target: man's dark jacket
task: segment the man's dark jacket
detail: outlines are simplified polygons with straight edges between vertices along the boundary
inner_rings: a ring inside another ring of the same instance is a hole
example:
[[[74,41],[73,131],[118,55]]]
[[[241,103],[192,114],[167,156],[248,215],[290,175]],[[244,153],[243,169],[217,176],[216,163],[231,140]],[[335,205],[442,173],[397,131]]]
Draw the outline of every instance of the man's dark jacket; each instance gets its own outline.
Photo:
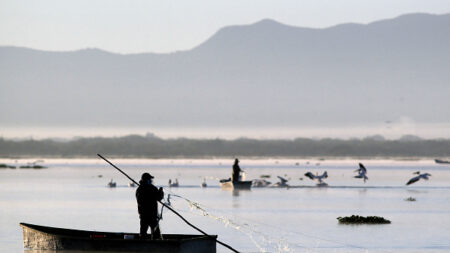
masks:
[[[156,220],[158,216],[158,201],[163,200],[164,194],[162,188],[159,189],[152,184],[147,184],[141,180],[139,186],[136,191],[136,197],[138,205],[138,211],[141,219],[143,218],[147,219]]]

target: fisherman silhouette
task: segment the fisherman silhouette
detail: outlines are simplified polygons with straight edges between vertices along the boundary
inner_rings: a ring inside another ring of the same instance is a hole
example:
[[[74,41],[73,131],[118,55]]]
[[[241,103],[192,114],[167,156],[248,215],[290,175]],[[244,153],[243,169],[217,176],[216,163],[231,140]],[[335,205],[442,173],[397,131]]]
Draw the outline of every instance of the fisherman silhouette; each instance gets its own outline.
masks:
[[[140,239],[146,239],[148,227],[152,228],[151,229],[151,239],[161,239],[161,233],[159,228],[158,205],[158,201],[163,200],[164,194],[162,187],[158,188],[152,184],[152,180],[154,177],[148,173],[143,173],[141,177],[140,184],[136,191],[136,198],[138,206],[138,211],[140,219]]]
[[[236,182],[240,181],[240,172],[242,171],[239,166],[238,164],[239,162],[238,158],[237,160],[236,158],[233,166],[232,178],[232,182]]]

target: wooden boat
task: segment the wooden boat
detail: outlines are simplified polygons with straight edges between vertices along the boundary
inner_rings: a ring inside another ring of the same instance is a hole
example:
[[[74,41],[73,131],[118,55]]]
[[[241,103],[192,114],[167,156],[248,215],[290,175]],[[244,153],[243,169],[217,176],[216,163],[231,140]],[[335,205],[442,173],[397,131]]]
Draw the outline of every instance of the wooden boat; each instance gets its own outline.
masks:
[[[23,230],[24,247],[35,250],[70,250],[93,251],[122,251],[133,252],[166,253],[216,253],[216,235],[194,235],[172,234],[164,234],[162,239],[155,240],[147,239],[139,239],[138,234],[132,233],[122,233],[106,232],[90,231],[67,229],[43,226],[24,223],[19,223]]]
[[[450,164],[450,161],[438,159],[435,159],[435,162],[439,164]]]
[[[242,181],[232,182],[232,180],[230,179],[224,179],[220,180],[221,187],[225,189],[228,188],[238,189],[247,190],[251,189],[252,183],[254,181]]]

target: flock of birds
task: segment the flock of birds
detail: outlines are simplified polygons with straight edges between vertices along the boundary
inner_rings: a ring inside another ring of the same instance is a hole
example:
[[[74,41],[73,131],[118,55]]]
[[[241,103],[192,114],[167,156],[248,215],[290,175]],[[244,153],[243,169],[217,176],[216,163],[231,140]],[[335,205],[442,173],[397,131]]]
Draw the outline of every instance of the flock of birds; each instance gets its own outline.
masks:
[[[316,186],[329,186],[324,180],[329,177],[327,171],[325,171],[320,175],[316,172],[314,175],[311,171],[304,174],[308,178],[317,182]],[[415,171],[417,172],[412,173],[418,175],[413,177],[405,184],[408,185],[412,184],[422,179],[427,181],[432,174],[426,173],[420,173],[420,171]],[[359,163],[359,168],[353,172],[359,173],[353,178],[363,179],[364,183],[369,179],[367,175],[367,170],[365,166],[361,163]],[[282,177],[278,176],[281,181],[271,186],[274,187],[285,187],[290,186],[287,184],[288,180]],[[270,182],[263,180],[257,180],[254,184],[255,187],[265,187],[270,185]]]
[[[269,187],[267,186],[276,187],[288,187],[289,185],[287,184],[288,180],[280,176],[277,176],[280,181],[272,185],[269,181],[263,180],[253,180],[253,187]],[[316,186],[322,187],[323,186],[329,186],[324,180],[329,177],[327,171],[324,171],[320,176],[317,172],[314,174],[308,171],[308,172],[304,174],[308,178],[317,182]],[[422,179],[427,181],[432,174],[426,173],[420,173],[420,171],[413,172],[416,176],[412,177],[405,185],[410,185]],[[359,168],[353,172],[359,173],[353,178],[363,179],[364,183],[369,179],[367,176],[367,170],[365,166],[361,163],[359,163]],[[170,178],[167,186],[172,187],[178,187],[179,185],[178,178],[173,182]],[[116,187],[117,183],[112,180],[106,185],[111,188]],[[204,177],[201,187],[207,187],[207,183]],[[137,186],[133,183],[129,183],[128,186],[131,187]]]
[[[316,172],[315,176],[313,173],[309,172],[305,173],[305,177],[306,176],[312,180],[316,180],[318,182],[316,186],[324,186],[328,185],[322,180],[328,177],[327,171],[326,171],[321,175],[319,176]],[[367,170],[365,166],[361,163],[359,163],[359,168],[353,172],[355,172],[359,174],[353,177],[355,178],[361,178],[364,180],[364,184],[369,178],[367,176]],[[428,180],[430,175],[432,174],[426,173],[422,173],[421,175],[420,171],[415,171],[417,172],[412,173],[418,175],[413,177],[405,184],[408,185],[413,184],[421,179]]]
[[[177,178],[173,182],[172,179],[169,179],[168,184],[169,187],[177,187],[179,186],[179,182]],[[117,183],[112,179],[108,182],[107,186],[110,188],[114,188],[117,187]],[[138,186],[135,183],[131,182],[129,184],[128,182],[128,187],[133,187],[131,188]],[[207,179],[204,179],[201,185],[203,187],[207,187],[206,180]]]

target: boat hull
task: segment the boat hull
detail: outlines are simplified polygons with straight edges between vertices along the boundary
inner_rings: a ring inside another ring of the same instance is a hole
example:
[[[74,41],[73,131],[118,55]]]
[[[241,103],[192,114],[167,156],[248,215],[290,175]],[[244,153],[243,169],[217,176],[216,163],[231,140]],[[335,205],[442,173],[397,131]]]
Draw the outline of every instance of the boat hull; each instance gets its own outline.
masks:
[[[225,189],[229,188],[245,190],[250,190],[252,185],[252,181],[240,181],[236,182],[228,181],[221,181],[221,187]]]
[[[450,161],[445,160],[435,159],[435,162],[439,164],[450,164]]]
[[[130,233],[117,233],[77,230],[40,226],[31,224],[21,223],[23,231],[24,243],[24,247],[36,250],[71,250],[94,251],[116,251],[139,252],[164,253],[186,253],[197,252],[206,253],[216,253],[216,240],[217,236],[191,235],[165,234],[162,240],[145,240],[139,239],[138,234]]]

